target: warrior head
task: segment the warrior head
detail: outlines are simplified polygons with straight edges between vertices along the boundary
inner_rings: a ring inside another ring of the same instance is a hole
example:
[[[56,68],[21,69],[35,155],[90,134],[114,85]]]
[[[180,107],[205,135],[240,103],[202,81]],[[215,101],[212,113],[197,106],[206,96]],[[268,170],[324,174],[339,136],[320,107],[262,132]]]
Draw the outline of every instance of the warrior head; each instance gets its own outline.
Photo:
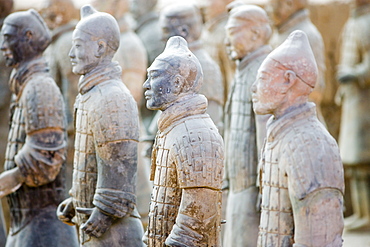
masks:
[[[38,13],[35,10],[31,9],[30,10],[17,12],[11,14],[5,18],[1,32],[3,36],[3,43],[0,45],[6,60],[6,66],[17,67],[21,63],[25,63],[36,57],[41,56],[43,52],[51,42],[51,37],[50,32],[44,21]]]
[[[153,63],[148,69],[148,77],[143,86],[146,91],[145,93],[145,97],[147,101],[147,108],[154,110],[161,110],[163,111],[175,103],[180,101],[187,96],[194,95],[198,93],[202,84],[203,78],[203,74],[200,63],[193,53],[188,48],[186,40],[178,36],[170,38],[167,43],[164,52],[157,57]]]
[[[284,23],[295,14],[295,13],[308,7],[308,0],[269,0],[269,6],[268,6],[271,17],[274,23],[274,25],[278,27]]]
[[[180,36],[184,38],[189,43],[199,40],[202,30],[202,19],[201,14],[199,10],[195,5],[189,4],[183,4],[173,4],[165,8],[161,11],[160,16],[159,22],[162,29],[162,36],[164,41],[167,41],[170,37],[175,36]]]
[[[227,50],[231,59],[236,60],[241,60],[250,53],[254,51],[260,47],[267,44],[270,38],[272,32],[270,26],[268,17],[265,11],[261,8],[257,6],[251,5],[242,5],[231,10],[227,24],[225,27],[226,31],[226,44]]]
[[[117,21],[109,14],[97,11],[90,5],[86,5],[81,8],[81,19],[74,30],[72,40],[72,47],[69,54],[72,64],[74,74],[85,75],[95,68],[110,64],[112,59],[120,44],[120,30]]]
[[[256,80],[252,87],[253,106],[254,110],[257,114],[273,114],[276,118],[282,115],[293,107],[296,107],[307,102],[308,96],[312,91],[315,86],[318,74],[318,70],[315,59],[306,34],[299,30],[291,33],[287,39],[278,47],[266,57],[258,71]]]

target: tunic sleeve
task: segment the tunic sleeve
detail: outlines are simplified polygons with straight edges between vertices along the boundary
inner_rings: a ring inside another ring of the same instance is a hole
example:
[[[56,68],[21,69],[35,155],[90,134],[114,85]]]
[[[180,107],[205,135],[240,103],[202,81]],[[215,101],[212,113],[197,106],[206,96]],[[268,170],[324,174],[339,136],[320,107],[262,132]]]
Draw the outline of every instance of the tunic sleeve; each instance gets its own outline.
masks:
[[[136,204],[135,187],[136,181],[137,159],[137,148],[139,133],[138,126],[138,113],[136,104],[130,95],[122,95],[122,91],[119,89],[97,102],[96,109],[94,114],[93,125],[98,173],[97,186],[93,201],[94,205],[106,214],[120,218],[131,214]]]
[[[201,128],[193,131],[188,127],[189,132],[187,138],[181,138],[181,144],[176,147],[177,151],[176,162],[179,184],[182,189],[182,194],[179,211],[176,219],[176,223],[165,243],[171,246],[202,246],[206,247],[210,240],[207,238],[216,238],[211,234],[217,231],[220,224],[221,196],[221,191],[223,164],[223,143],[215,133],[207,131]]]
[[[25,143],[21,149],[15,157],[15,161],[25,179],[25,183],[29,186],[34,187],[43,185],[53,181],[58,174],[62,165],[65,160],[65,124],[64,103],[60,92],[56,85],[50,78],[38,77],[28,83],[24,91],[20,104],[24,105],[23,109],[25,118],[25,124],[26,136]]]

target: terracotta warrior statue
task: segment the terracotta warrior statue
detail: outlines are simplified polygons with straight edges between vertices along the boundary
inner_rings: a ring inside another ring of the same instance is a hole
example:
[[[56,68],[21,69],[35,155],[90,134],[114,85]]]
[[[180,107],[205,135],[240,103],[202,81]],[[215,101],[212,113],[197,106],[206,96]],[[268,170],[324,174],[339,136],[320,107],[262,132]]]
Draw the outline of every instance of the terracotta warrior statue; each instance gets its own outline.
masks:
[[[202,35],[202,40],[204,43],[204,47],[209,54],[215,62],[219,65],[223,79],[224,93],[224,98],[226,99],[232,83],[235,71],[235,64],[228,56],[224,43],[226,37],[225,28],[228,18],[227,9],[227,5],[233,0],[199,0],[198,2],[200,10],[201,10],[204,22],[204,27]]]
[[[293,32],[281,45],[268,55],[259,69],[256,81],[252,87],[253,108],[256,114],[273,114],[267,124],[267,137],[261,158],[260,181],[262,195],[261,210],[261,216],[257,246],[272,246],[276,247],[297,246],[342,246],[343,216],[343,197],[344,187],[343,168],[337,143],[317,117],[314,103],[308,101],[309,94],[314,90],[317,81],[318,71],[314,56],[305,32],[298,30]]]
[[[64,166],[66,146],[66,122],[63,99],[59,89],[48,72],[48,67],[42,54],[51,41],[50,33],[45,23],[39,14],[35,10],[31,10],[14,13],[5,18],[1,31],[3,38],[1,49],[5,58],[5,65],[13,68],[9,83],[10,88],[13,94],[12,99],[9,134],[4,167],[5,171],[0,176],[0,197],[7,196],[11,217],[11,224],[6,246],[10,247],[33,246],[50,246],[50,242],[55,246],[77,246],[77,236],[73,227],[62,224],[56,217],[55,212],[58,204],[65,198],[64,177]]]
[[[341,156],[346,169],[346,175],[350,181],[351,200],[353,211],[353,215],[345,219],[345,229],[350,230],[366,229],[370,227],[370,196],[369,192],[370,184],[370,120],[368,116],[370,109],[370,76],[369,72],[370,68],[370,0],[356,0],[354,8],[351,15],[344,28],[342,36],[341,58],[337,74],[337,78],[340,84],[338,95],[342,105],[342,113],[341,126],[339,138],[339,144],[341,152]]]
[[[271,10],[271,17],[276,30],[269,43],[275,48],[286,40],[289,34],[295,30],[303,30],[307,35],[317,63],[318,69],[318,80],[315,87],[315,90],[310,94],[309,99],[316,104],[318,116],[320,121],[325,124],[325,121],[321,112],[321,103],[325,87],[325,74],[326,70],[325,57],[325,49],[322,37],[320,33],[310,20],[308,6],[308,0],[269,0],[269,6]]]
[[[224,150],[222,137],[206,111],[207,107],[207,99],[202,95],[198,93],[201,87],[203,74],[200,63],[193,53],[188,49],[186,40],[181,37],[177,36],[170,38],[163,53],[155,59],[153,63],[148,69],[148,78],[144,84],[146,104],[149,109],[163,111],[158,121],[158,131],[153,149],[151,173],[151,178],[154,182],[149,213],[149,226],[143,240],[151,247],[164,246],[220,246],[221,202],[221,190],[223,171]]]
[[[162,35],[164,40],[168,40],[171,36],[181,36],[187,41],[189,48],[199,61],[202,67],[204,77],[202,86],[199,92],[206,96],[208,100],[208,105],[207,112],[221,132],[223,128],[223,116],[224,94],[224,90],[220,68],[203,47],[201,39],[202,29],[202,20],[200,12],[198,8],[191,4],[183,4],[179,3],[177,4],[173,4],[164,8],[160,14],[160,25],[162,29]]]
[[[256,184],[258,157],[259,151],[257,148],[257,118],[261,116],[255,116],[252,106],[251,86],[255,80],[258,68],[271,50],[268,42],[272,32],[267,14],[262,8],[252,5],[245,5],[231,10],[228,21],[226,25],[226,44],[230,53],[230,57],[237,62],[237,68],[236,73],[226,105],[225,114],[225,142],[226,148],[224,189],[229,189],[226,211],[226,225],[223,246],[231,246],[235,247],[242,246],[256,246],[257,240],[260,214],[257,206],[258,190]],[[265,124],[262,128],[266,128]]]
[[[139,134],[138,112],[136,103],[126,87],[121,80],[121,68],[117,62],[111,61],[120,44],[120,33],[117,21],[109,14],[97,11],[89,5],[81,7],[81,19],[73,33],[73,44],[69,54],[74,73],[81,75],[79,83],[79,93],[76,99],[75,108],[75,146],[73,182],[70,192],[71,197],[59,205],[57,212],[59,219],[66,224],[75,224],[79,227],[80,246],[142,246],[141,238],[143,234],[143,230],[136,207],[135,187],[136,183],[137,146]]]

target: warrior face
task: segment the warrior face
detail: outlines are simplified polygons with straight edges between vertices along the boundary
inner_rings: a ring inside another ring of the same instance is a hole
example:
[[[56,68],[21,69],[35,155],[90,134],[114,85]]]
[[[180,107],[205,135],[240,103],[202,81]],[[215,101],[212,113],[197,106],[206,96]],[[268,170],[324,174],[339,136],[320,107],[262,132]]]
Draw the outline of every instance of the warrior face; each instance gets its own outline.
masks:
[[[233,18],[229,18],[228,22],[225,28],[226,30],[226,38],[225,45],[226,45],[229,57],[233,60],[240,60],[244,58],[247,54],[253,51],[260,42],[256,42],[257,37],[255,32],[251,29],[253,28],[253,23],[250,23],[250,25],[246,24],[245,21],[241,21]]]
[[[24,37],[21,37],[16,26],[5,24],[4,24],[1,31],[3,37],[3,41],[1,45],[1,50],[5,58],[5,62],[6,66],[11,67],[17,67],[20,62],[24,59],[22,54],[23,54],[22,50],[23,51],[25,44],[27,40],[27,35],[24,35]]]
[[[71,57],[72,69],[73,73],[80,75],[85,75],[98,65],[100,61],[101,56],[99,53],[99,41],[91,35],[84,32],[76,28],[73,33],[72,43],[72,47],[69,53],[70,59]]]
[[[147,101],[146,105],[148,109],[155,110],[165,110],[177,100],[180,91],[179,78],[173,73],[173,69],[170,64],[165,61],[156,59],[153,63],[148,69],[148,78],[145,82],[143,86],[145,90],[145,98]]]
[[[284,88],[283,85],[285,81],[285,76],[286,71],[276,68],[276,61],[266,58],[262,64],[258,72],[256,80],[253,84],[251,89],[252,91],[253,107],[256,114],[264,115],[267,114],[273,114],[281,108],[284,104],[286,100],[285,93],[282,89]]]

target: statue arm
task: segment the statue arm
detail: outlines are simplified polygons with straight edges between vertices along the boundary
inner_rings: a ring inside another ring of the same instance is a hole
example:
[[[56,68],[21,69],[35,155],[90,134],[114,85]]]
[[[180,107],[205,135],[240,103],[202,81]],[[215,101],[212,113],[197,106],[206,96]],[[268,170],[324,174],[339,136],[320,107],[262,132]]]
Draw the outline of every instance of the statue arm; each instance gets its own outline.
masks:
[[[134,193],[135,190],[136,178],[137,142],[132,140],[121,140],[119,141],[106,143],[101,146],[97,146],[98,176],[97,186],[94,197],[93,204],[104,213],[113,217],[120,218],[130,215],[134,208],[136,203],[136,197]]]
[[[206,136],[211,133],[205,132],[196,134],[202,136],[198,142],[184,143],[184,138],[179,138],[178,144],[173,147],[172,151],[177,154],[172,153],[171,157],[175,157],[179,185],[182,190],[180,206],[175,224],[172,229],[170,234],[166,240],[165,244],[169,246],[208,246],[210,238],[217,239],[216,233],[221,223],[221,203],[222,191],[221,191],[223,172],[223,162],[224,158],[223,143],[220,137],[210,135],[208,140]],[[194,140],[193,136],[189,136],[189,140]],[[213,145],[206,145],[211,142]],[[185,146],[188,148],[178,148]],[[203,152],[199,150],[208,150]]]
[[[341,56],[337,74],[337,80],[342,84],[346,84],[355,82],[359,82],[364,79],[367,73],[365,68],[370,66],[368,57],[368,52],[361,48],[361,43],[364,42],[361,38],[360,32],[365,32],[359,28],[359,23],[353,18],[349,18],[345,26],[342,33],[342,37]]]
[[[65,150],[64,133],[62,130],[48,129],[44,129],[32,134],[27,135],[25,144],[15,157],[14,159],[17,166],[14,168],[3,172],[0,176],[0,198],[9,194],[15,191],[24,183],[31,187],[37,187],[52,182],[56,178],[65,159]],[[50,140],[54,140],[51,146]]]
[[[355,65],[353,69],[353,73],[357,80],[361,88],[362,87],[366,87],[370,86],[370,47],[365,51],[364,51],[362,55],[362,59],[361,63]]]
[[[76,211],[90,215],[89,219],[82,225],[81,229],[91,236],[99,237],[106,232],[117,218],[122,218],[131,215],[135,209],[136,203],[135,188],[136,182],[138,131],[138,124],[136,104],[132,101],[127,102],[121,99],[125,96],[118,94],[114,94],[104,99],[98,100],[99,105],[95,107],[96,111],[91,118],[96,154],[98,174],[97,183],[94,196],[93,203],[95,207],[92,209],[84,209],[76,208]]]
[[[342,244],[343,218],[342,209],[343,204],[342,195],[339,190],[331,188],[322,188],[324,189],[317,190],[309,194],[302,200],[294,199],[294,195],[289,195],[291,196],[294,219],[295,233],[294,238],[295,242],[294,247],[315,246],[341,246]]]
[[[288,185],[289,197],[293,213],[294,225],[294,233],[295,247],[312,246],[341,246],[342,242],[343,220],[343,194],[340,156],[334,140],[330,140],[317,132],[313,134],[313,129],[302,132],[297,132],[302,139],[298,138],[292,139],[284,146],[280,150],[285,150],[279,160],[284,164],[282,167],[285,171],[288,179]]]
[[[40,130],[35,133],[28,134],[24,145],[15,157],[15,162],[24,178],[24,182],[29,186],[34,187],[40,186],[48,183],[54,181],[59,172],[62,165],[65,160],[65,132],[61,129],[55,129],[50,128],[46,129]]]
[[[66,144],[65,123],[66,123],[63,98],[58,88],[52,79],[48,77],[39,76],[29,81],[24,89],[22,98],[20,100],[23,107],[25,126],[25,137],[20,137],[25,140],[24,144],[14,157],[14,161],[23,177],[25,184],[31,187],[37,187],[54,181],[59,172],[61,167],[65,160]]]
[[[176,222],[172,230],[165,243],[168,246],[206,246],[207,241],[205,238],[205,233],[209,233],[211,229],[217,227],[218,223],[220,220],[219,210],[221,206],[220,199],[221,195],[220,191],[208,188],[186,188],[182,190],[182,197],[178,215],[176,219]]]

